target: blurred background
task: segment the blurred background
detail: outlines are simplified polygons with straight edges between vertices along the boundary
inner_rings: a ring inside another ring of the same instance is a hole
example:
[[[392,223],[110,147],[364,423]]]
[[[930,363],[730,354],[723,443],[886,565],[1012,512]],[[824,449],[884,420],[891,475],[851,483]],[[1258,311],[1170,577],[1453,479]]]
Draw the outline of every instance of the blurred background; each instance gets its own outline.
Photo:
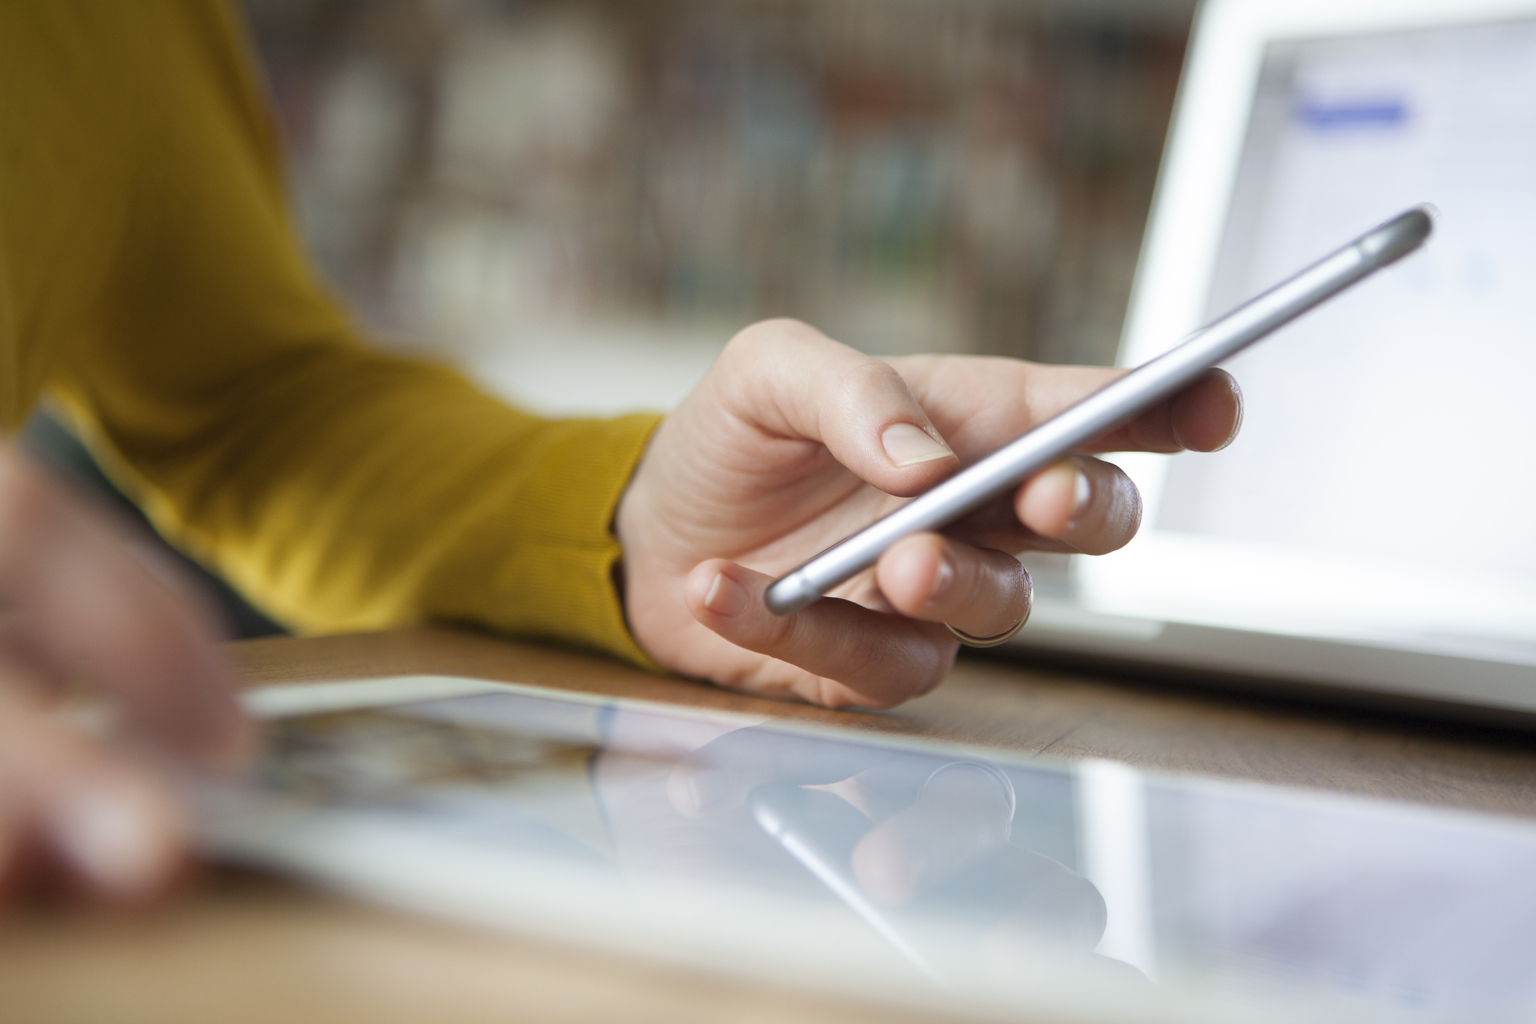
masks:
[[[1113,360],[1194,5],[1183,0],[244,0],[288,150],[295,208],[316,263],[384,346],[449,358],[504,395],[546,412],[604,412],[669,406],[684,394],[735,330],[763,316],[797,316],[868,352],[962,351],[1008,354],[1055,362]]]
[[[458,364],[490,390],[539,412],[572,414],[667,408],[689,391],[736,329],[765,316],[796,316],[869,353],[983,352],[1054,362],[1110,363],[1115,353],[1194,7],[1193,0],[241,0],[287,152],[292,205],[314,262],[380,346]],[[22,442],[45,462],[135,514],[73,438],[44,412],[29,424]],[[237,637],[282,631],[211,576]]]

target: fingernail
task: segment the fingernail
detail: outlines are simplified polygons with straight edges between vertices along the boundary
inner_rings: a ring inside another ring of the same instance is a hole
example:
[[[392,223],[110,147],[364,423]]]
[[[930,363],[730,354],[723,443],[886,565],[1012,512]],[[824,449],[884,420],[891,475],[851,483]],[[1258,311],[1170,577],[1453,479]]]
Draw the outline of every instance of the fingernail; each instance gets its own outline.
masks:
[[[1242,429],[1245,408],[1242,390],[1234,378],[1231,383],[1232,392],[1236,405],[1236,412],[1232,429],[1228,437],[1215,451],[1221,451],[1230,446],[1237,438]]]
[[[748,597],[747,591],[724,573],[717,573],[704,600],[704,606],[717,615],[732,617],[739,614],[746,608]]]
[[[1071,461],[1063,461],[1046,471],[1046,475],[1054,475],[1059,479],[1066,476],[1071,479],[1062,479],[1062,483],[1053,486],[1070,486],[1072,493],[1072,507],[1066,524],[1068,528],[1075,525],[1080,515],[1087,509],[1092,497],[1092,489],[1091,484],[1085,473]]]
[[[89,881],[102,890],[125,896],[142,893],[159,883],[167,871],[172,852],[157,815],[142,795],[125,786],[77,788],[54,802],[47,811],[49,833],[60,853]]]
[[[923,429],[911,423],[896,423],[887,427],[881,436],[882,444],[889,459],[897,467],[904,467],[951,456],[953,452],[945,445],[938,441]]]
[[[1080,470],[1074,470],[1076,477],[1074,484],[1074,502],[1072,516],[1072,522],[1087,508],[1092,496],[1091,485],[1087,475]]]
[[[946,556],[941,556],[928,599],[929,604],[936,602],[948,591],[954,581],[956,573],[952,561]]]

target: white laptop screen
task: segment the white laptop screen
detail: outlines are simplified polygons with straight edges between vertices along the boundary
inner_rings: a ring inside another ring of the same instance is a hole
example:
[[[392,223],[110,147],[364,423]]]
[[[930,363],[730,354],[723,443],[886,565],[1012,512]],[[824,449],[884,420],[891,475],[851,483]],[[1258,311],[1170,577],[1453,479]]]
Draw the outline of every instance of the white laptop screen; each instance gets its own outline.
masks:
[[[1153,519],[1143,594],[1125,570],[1099,577],[1091,592],[1126,611],[1157,613],[1159,601],[1183,619],[1275,622],[1288,604],[1297,630],[1344,633],[1406,631],[1529,643],[1536,639],[1536,21],[1274,42],[1267,44],[1209,294],[1209,320],[1364,230],[1417,202],[1432,201],[1443,212],[1428,248],[1314,313],[1228,364],[1244,387],[1247,417],[1241,439],[1225,453],[1172,460]],[[1184,583],[1170,581],[1171,559],[1190,569]]]

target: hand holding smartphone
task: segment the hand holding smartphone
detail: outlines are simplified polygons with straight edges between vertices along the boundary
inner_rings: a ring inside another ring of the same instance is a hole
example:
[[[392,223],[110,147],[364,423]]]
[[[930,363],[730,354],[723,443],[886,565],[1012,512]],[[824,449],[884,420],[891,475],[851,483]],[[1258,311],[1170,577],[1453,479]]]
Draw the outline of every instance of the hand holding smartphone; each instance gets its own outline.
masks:
[[[810,605],[829,590],[873,565],[888,546],[911,534],[941,528],[999,496],[1083,444],[1190,385],[1207,370],[1357,282],[1418,248],[1432,232],[1434,210],[1427,204],[1408,209],[1186,338],[1177,346],[1094,393],[854,535],[819,554],[773,583],[765,594],[766,607],[775,614],[786,615]]]

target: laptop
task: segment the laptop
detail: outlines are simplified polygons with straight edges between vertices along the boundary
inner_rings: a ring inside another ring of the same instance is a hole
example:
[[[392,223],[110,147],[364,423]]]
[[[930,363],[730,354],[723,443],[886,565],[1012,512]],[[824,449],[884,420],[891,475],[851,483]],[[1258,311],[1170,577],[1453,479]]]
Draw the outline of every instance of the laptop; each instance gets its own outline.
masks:
[[[1352,237],[1415,203],[1430,201],[1442,212],[1426,248],[1303,318],[1227,364],[1245,390],[1245,423],[1237,443],[1221,453],[1113,457],[1139,484],[1146,501],[1142,532],[1126,549],[1106,557],[1026,557],[1037,578],[1037,609],[1015,650],[1113,660],[1256,686],[1527,726],[1536,722],[1536,196],[1536,1],[1511,0],[1211,0],[1198,15],[1120,348],[1119,364],[1133,366]]]

